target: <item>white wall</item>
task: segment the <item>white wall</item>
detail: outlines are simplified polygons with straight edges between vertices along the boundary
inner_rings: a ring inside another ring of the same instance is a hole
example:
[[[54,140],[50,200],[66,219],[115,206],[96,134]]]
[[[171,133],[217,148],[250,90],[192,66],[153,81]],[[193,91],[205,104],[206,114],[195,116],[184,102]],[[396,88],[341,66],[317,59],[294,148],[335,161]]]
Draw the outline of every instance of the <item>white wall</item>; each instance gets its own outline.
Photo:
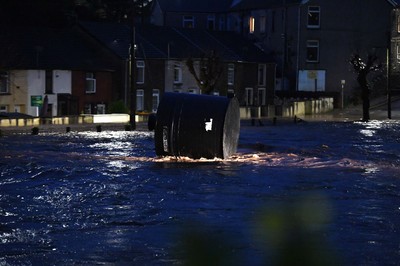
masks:
[[[31,106],[31,96],[41,96],[44,100],[45,94],[45,85],[46,79],[45,70],[27,70],[27,100],[26,104],[27,108],[27,114],[34,116],[39,115],[40,109],[36,107]],[[71,71],[67,70],[53,70],[53,94],[48,94],[48,103],[52,105],[52,115],[57,117],[57,104],[58,100],[57,97],[59,93],[66,94],[71,94],[72,90],[72,75]]]

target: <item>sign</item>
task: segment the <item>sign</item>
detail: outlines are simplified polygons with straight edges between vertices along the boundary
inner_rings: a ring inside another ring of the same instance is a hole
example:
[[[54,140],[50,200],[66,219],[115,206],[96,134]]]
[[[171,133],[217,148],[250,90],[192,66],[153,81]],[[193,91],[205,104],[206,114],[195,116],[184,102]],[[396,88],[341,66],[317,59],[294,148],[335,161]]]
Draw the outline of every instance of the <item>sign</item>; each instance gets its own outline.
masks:
[[[43,105],[43,97],[41,96],[31,96],[31,106],[35,106],[40,107]]]

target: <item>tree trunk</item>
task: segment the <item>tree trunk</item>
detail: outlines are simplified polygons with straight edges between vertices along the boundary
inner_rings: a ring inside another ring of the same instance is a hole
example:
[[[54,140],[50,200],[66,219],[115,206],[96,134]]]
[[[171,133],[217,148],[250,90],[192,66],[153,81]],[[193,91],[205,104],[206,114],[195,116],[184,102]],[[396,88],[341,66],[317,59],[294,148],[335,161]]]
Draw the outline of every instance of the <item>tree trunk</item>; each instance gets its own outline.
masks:
[[[362,121],[367,122],[370,120],[369,107],[370,109],[370,102],[369,95],[370,93],[367,81],[367,72],[364,70],[359,73],[358,80],[359,84],[361,88],[362,97],[363,107],[363,116]]]
[[[370,115],[369,110],[370,106],[369,91],[368,87],[364,88],[363,89],[362,95],[363,105],[363,119],[361,119],[365,122],[368,122],[370,119]]]

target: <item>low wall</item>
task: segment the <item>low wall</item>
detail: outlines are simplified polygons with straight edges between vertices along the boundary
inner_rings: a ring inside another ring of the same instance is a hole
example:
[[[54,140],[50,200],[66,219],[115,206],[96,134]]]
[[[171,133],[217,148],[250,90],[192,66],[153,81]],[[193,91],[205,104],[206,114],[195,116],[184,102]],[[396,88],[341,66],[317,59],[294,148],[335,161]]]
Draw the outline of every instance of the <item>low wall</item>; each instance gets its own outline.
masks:
[[[19,119],[10,119],[4,118],[6,119],[0,119],[0,127],[25,126],[36,126],[40,125],[40,118]]]
[[[16,119],[9,119],[5,118],[0,120],[0,127],[38,126],[44,124],[62,125],[77,124],[89,124],[94,123],[98,124],[117,123],[123,124],[125,123],[129,123],[130,119],[129,114],[96,114],[94,115],[90,115],[68,116],[62,117],[40,118]],[[136,122],[146,122],[149,116],[144,114],[140,114],[135,117]]]
[[[320,114],[329,112],[333,111],[334,107],[333,102],[333,98],[323,98],[315,100],[287,100],[281,105],[276,106],[274,105],[270,105],[258,107],[240,107],[240,118],[245,119],[265,117],[272,117],[276,116],[289,117],[299,116]]]

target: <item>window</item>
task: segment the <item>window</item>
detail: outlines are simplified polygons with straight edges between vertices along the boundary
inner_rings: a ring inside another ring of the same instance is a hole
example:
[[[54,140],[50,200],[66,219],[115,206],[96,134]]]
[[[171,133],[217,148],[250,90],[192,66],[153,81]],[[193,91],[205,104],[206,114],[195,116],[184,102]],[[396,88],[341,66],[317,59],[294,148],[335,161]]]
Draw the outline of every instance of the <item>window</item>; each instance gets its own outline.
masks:
[[[397,43],[396,46],[396,58],[398,61],[399,63],[400,59],[400,43]]]
[[[319,60],[319,41],[315,40],[308,40],[307,43],[307,57],[306,61],[309,62],[318,62]]]
[[[260,33],[265,33],[266,31],[266,18],[265,16],[261,16],[260,19]]]
[[[105,114],[106,112],[106,105],[104,104],[98,104],[96,105],[97,113],[98,114]]]
[[[194,17],[192,16],[183,16],[183,27],[186,28],[194,28],[195,24],[194,26]]]
[[[399,32],[400,34],[400,15],[398,15],[397,18],[397,32]]]
[[[310,28],[319,28],[320,26],[320,7],[318,6],[309,6],[308,9],[308,16],[307,20],[308,22],[307,27]]]
[[[145,65],[144,61],[136,61],[137,72],[136,83],[138,84],[142,84],[144,83],[145,73]]]
[[[245,91],[245,102],[246,106],[250,106],[253,105],[253,88],[246,88]]]
[[[215,28],[215,16],[211,15],[209,15],[207,19],[207,28],[210,30],[214,30]]]
[[[96,91],[96,83],[95,74],[92,72],[87,72],[86,75],[85,92],[88,93],[95,93]]]
[[[52,94],[53,92],[53,71],[51,70],[46,70],[45,73],[45,93],[48,94]]]
[[[228,64],[227,82],[228,85],[234,85],[234,64],[230,63],[231,64]]]
[[[224,17],[220,17],[219,22],[219,30],[225,30],[225,18]]]
[[[275,18],[276,12],[274,11],[272,11],[272,17],[271,28],[271,32],[274,33],[275,31]]]
[[[8,106],[6,105],[0,105],[0,113],[3,112],[8,112]]]
[[[174,66],[174,83],[177,84],[182,83],[182,68],[180,63],[175,63]]]
[[[9,93],[9,76],[8,72],[3,71],[1,72],[0,73],[0,95],[1,93],[6,94],[4,93]]]
[[[199,90],[196,88],[188,88],[187,92],[190,94],[199,94]]]
[[[258,103],[260,106],[264,106],[266,103],[266,89],[264,88],[258,88]]]
[[[265,85],[266,69],[266,65],[264,64],[259,64],[258,67],[258,85],[263,85],[261,86]]]
[[[154,89],[152,95],[152,112],[156,112],[159,104],[159,98],[160,94],[158,89]]]
[[[86,103],[84,106],[84,114],[91,114],[92,113],[91,109],[92,111],[92,107],[90,103]]]
[[[254,33],[255,29],[255,19],[254,17],[250,17],[249,20],[249,33]]]
[[[144,90],[140,89],[138,91],[137,89],[136,96],[136,111],[143,111],[144,109]]]

